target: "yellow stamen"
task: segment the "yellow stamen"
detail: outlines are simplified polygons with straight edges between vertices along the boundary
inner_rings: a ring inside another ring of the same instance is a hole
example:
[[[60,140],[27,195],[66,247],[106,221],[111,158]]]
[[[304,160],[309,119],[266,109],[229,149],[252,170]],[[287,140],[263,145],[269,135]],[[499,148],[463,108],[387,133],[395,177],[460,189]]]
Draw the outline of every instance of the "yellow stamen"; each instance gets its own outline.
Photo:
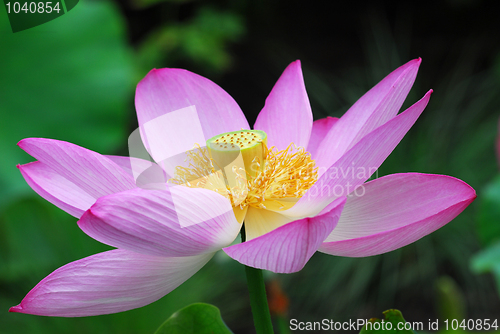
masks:
[[[297,147],[292,143],[286,149],[279,151],[273,147],[269,148],[265,147],[265,139],[249,130],[243,130],[214,137],[211,142],[207,142],[210,149],[198,147],[187,153],[189,163],[188,167],[177,167],[174,178],[169,181],[175,184],[213,190],[229,199],[233,207],[242,210],[249,206],[257,208],[279,211],[291,208],[317,180],[318,176],[315,162],[303,148]],[[213,145],[223,145],[234,136],[246,139],[241,150],[244,162],[240,161],[239,165],[234,163],[228,168],[223,168],[222,164],[226,162],[223,152],[228,152],[230,159],[234,159],[236,150],[217,146],[218,150],[214,153]],[[249,164],[253,167],[250,171]]]

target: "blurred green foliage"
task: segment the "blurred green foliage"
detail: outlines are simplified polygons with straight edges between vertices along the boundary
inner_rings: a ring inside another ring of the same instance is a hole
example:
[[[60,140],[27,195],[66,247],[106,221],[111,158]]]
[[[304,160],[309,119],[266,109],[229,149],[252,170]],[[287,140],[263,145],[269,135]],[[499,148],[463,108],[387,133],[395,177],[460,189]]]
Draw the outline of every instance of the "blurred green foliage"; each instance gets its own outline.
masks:
[[[219,11],[207,6],[200,8],[192,19],[186,22],[175,22],[167,24],[153,31],[143,43],[138,47],[138,62],[146,72],[162,63],[175,63],[187,59],[196,67],[204,68],[207,72],[213,74],[228,69],[231,64],[231,58],[226,49],[228,43],[238,41],[244,33],[244,26],[240,17],[229,11]]]
[[[489,183],[480,193],[481,196],[478,201],[479,202],[478,221],[478,235],[483,245],[490,245],[497,241],[500,241],[500,173],[496,178]]]
[[[132,0],[133,4],[138,7],[140,8],[143,7],[147,7],[160,3],[164,2],[179,3],[184,3],[193,0]]]
[[[437,309],[438,319],[444,320],[447,319],[466,319],[466,302],[462,291],[455,281],[450,276],[443,276],[438,279],[435,284],[435,288],[437,293]]]
[[[497,287],[497,291],[500,296],[500,241],[491,245],[477,254],[472,259],[471,264],[472,270],[476,273],[480,274],[487,273],[492,273],[496,279]]]
[[[221,317],[220,310],[216,307],[212,305],[203,303],[196,303],[185,307],[176,312],[161,325],[155,333],[156,334],[232,334],[231,330],[228,329]]]

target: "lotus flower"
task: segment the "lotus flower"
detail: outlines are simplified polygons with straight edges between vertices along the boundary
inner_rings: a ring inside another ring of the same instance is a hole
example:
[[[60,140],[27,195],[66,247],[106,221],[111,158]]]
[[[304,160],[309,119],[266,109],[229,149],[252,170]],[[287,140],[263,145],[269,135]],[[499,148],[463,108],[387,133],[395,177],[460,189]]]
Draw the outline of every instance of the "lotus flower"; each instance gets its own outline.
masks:
[[[475,199],[475,191],[464,182],[449,176],[410,173],[389,175],[366,182],[392,151],[426,107],[432,91],[402,113],[398,112],[415,79],[421,60],[417,59],[399,67],[358,100],[340,119],[329,117],[314,122],[298,60],[288,66],[268,96],[252,130],[237,103],[219,86],[205,78],[181,69],[154,69],[137,85],[136,106],[142,143],[156,163],[136,158],[105,156],[66,142],[35,138],[21,140],[18,146],[38,160],[18,167],[26,181],[39,195],[79,219],[78,226],[92,238],[117,248],[70,263],[54,271],[31,290],[19,305],[12,307],[9,311],[51,316],[86,316],[120,312],[149,304],[170,292],[199,270],[220,249],[242,264],[279,273],[291,273],[301,270],[316,251],[338,256],[361,257],[376,255],[408,245],[448,223]],[[235,151],[240,159],[240,167],[227,169],[225,163]],[[154,170],[170,182],[147,181],[146,171]],[[247,240],[232,245],[244,223]]]

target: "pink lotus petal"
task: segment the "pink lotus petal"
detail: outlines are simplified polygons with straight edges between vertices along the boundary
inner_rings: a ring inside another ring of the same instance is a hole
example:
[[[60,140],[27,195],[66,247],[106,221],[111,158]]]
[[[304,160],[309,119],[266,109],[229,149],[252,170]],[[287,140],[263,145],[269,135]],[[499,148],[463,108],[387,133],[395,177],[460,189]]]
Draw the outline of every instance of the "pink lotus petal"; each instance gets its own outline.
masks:
[[[345,198],[341,198],[337,200],[337,206],[329,212],[321,216],[317,216],[313,218],[307,218],[291,222],[255,239],[231,246],[223,249],[229,256],[243,264],[253,267],[272,271],[278,273],[289,273],[296,272],[302,269],[324,240],[335,227],[345,203]]]
[[[12,307],[8,311],[47,316],[74,317],[98,315],[120,312],[144,306],[157,300],[173,290],[189,278],[208,262],[214,254],[206,254],[189,257],[159,257],[134,253],[126,250],[116,249],[88,257],[68,264],[54,271],[33,288],[17,306]]]
[[[17,165],[26,181],[35,192],[48,201],[68,213],[75,217],[80,218],[86,210],[92,206],[96,199],[89,195],[79,187],[57,173],[53,169],[38,161],[22,165]]]
[[[315,159],[318,149],[320,145],[323,141],[326,136],[337,122],[339,118],[327,116],[328,117],[314,121],[312,127],[311,136],[306,150],[310,153],[312,158]]]
[[[331,233],[320,248],[320,251],[334,255],[357,257],[369,256],[384,253],[407,245],[438,229],[453,219],[471,203],[476,197],[475,190],[462,181],[448,176],[413,173],[389,175],[369,182],[363,185],[363,190],[358,192],[359,196],[349,196],[343,212],[335,230]]]
[[[291,209],[285,210],[282,214],[293,217],[310,217],[319,213],[336,198],[348,195],[367,180],[379,167],[401,140],[418,118],[428,103],[432,90],[430,90],[424,97],[406,110],[367,135],[323,173],[319,172],[321,176],[318,180]]]
[[[192,149],[195,143],[204,146],[206,140],[216,135],[226,132],[250,128],[240,108],[233,98],[217,85],[206,78],[185,70],[165,68],[166,69],[153,69],[137,86],[135,102],[139,124],[144,144],[155,160],[159,163],[182,152]]]
[[[21,148],[58,174],[66,179],[95,199],[110,194],[126,190],[135,188],[136,186],[132,177],[116,164],[104,156],[97,153],[73,144],[57,140],[38,138],[28,138],[20,141],[18,144]]]
[[[268,136],[268,146],[274,146],[281,151],[292,143],[301,147],[306,148],[310,137],[313,120],[312,113],[303,78],[301,68],[300,61],[298,60],[289,65],[285,70],[277,82],[266,100],[265,105],[258,116],[254,126],[255,129],[262,130],[266,132]]]
[[[138,158],[132,157],[113,156],[105,155],[108,158],[119,166],[126,172],[134,178],[137,187],[145,189],[150,189],[165,190],[167,186],[166,183],[169,177],[165,174],[163,169],[155,163],[150,161]]]
[[[150,161],[138,158],[125,156],[105,155],[105,157],[109,159],[122,168],[126,172],[133,177],[136,175],[139,175],[147,169],[154,165],[154,163]]]
[[[78,223],[80,227],[86,234],[99,241],[112,246],[150,255],[163,256],[188,256],[214,252],[232,243],[238,234],[241,226],[235,218],[230,202],[225,198],[215,192],[209,190],[178,186],[169,187],[167,191],[135,189],[101,198],[86,212]]]
[[[335,130],[328,133],[319,148],[316,161],[317,166],[326,167],[330,166],[365,136],[394,117],[398,112],[415,80],[421,60],[420,58],[411,61],[392,72],[357,101],[339,120],[335,127]]]

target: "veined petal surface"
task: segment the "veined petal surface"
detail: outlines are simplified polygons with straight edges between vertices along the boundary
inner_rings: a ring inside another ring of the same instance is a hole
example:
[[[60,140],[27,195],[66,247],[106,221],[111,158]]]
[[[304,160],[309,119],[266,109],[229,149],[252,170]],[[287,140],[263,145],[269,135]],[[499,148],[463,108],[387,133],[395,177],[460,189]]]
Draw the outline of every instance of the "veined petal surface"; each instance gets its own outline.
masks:
[[[281,213],[291,217],[310,217],[319,213],[336,198],[348,195],[367,180],[380,166],[401,140],[418,118],[426,106],[430,98],[432,89],[420,100],[406,110],[364,137],[329,168],[324,171],[320,168],[318,180],[293,207]]]
[[[407,245],[438,229],[453,219],[469,205],[476,197],[475,191],[468,185],[462,181],[448,176],[413,173],[388,175],[363,184],[363,191],[359,191],[359,196],[349,196],[343,212],[335,230],[328,236],[319,251],[334,255],[360,257],[375,255],[387,252]]]
[[[46,165],[37,161],[23,165],[19,165],[18,167],[23,176],[32,189],[43,198],[61,209],[77,218],[81,217],[85,211],[91,207],[95,203],[96,199],[87,193],[79,187],[62,176]]]
[[[56,173],[70,181],[89,195],[96,199],[103,196],[135,188],[136,186],[133,178],[120,167],[106,157],[97,153],[67,142],[49,139],[39,138],[28,138],[20,141],[18,145],[29,154],[45,165],[51,168]]]
[[[119,166],[126,172],[134,178],[137,187],[145,189],[166,189],[167,185],[168,176],[162,168],[156,163],[146,160],[133,157],[115,156],[105,155],[108,158]]]
[[[256,268],[269,270],[278,273],[290,273],[300,271],[326,238],[336,226],[345,203],[345,198],[339,198],[336,205],[331,211],[320,216],[293,221],[255,239],[231,246],[223,249],[229,256],[243,264]]]
[[[180,186],[174,186],[164,190],[153,190],[135,189],[101,198],[83,215],[78,224],[83,231],[94,239],[112,246],[150,255],[163,256],[188,256],[214,252],[232,243],[239,232],[241,225],[236,219],[229,201],[222,196],[210,190]]]
[[[335,130],[328,133],[318,150],[317,166],[326,167],[330,166],[358,142],[366,135],[396,116],[413,84],[415,80],[421,60],[420,58],[411,61],[395,70],[391,73],[365,94],[341,117],[335,127]]]
[[[121,249],[116,249],[91,256],[68,264],[54,271],[34,287],[17,306],[12,307],[8,311],[47,316],[76,317],[116,313],[144,306],[157,300],[173,290],[189,278],[211,259],[214,254],[204,254],[196,256],[178,258],[174,257],[159,257],[136,253]]]
[[[316,155],[317,155],[317,151],[321,143],[322,143],[326,136],[337,122],[339,118],[327,116],[329,117],[316,120],[313,123],[310,139],[306,150],[310,153],[312,158],[315,159]]]
[[[286,149],[291,142],[300,147],[306,148],[310,137],[313,120],[312,113],[303,78],[300,61],[298,60],[289,65],[285,70],[273,88],[266,100],[265,105],[259,114],[253,128],[265,131],[268,136],[268,147],[274,146],[279,150]]]

